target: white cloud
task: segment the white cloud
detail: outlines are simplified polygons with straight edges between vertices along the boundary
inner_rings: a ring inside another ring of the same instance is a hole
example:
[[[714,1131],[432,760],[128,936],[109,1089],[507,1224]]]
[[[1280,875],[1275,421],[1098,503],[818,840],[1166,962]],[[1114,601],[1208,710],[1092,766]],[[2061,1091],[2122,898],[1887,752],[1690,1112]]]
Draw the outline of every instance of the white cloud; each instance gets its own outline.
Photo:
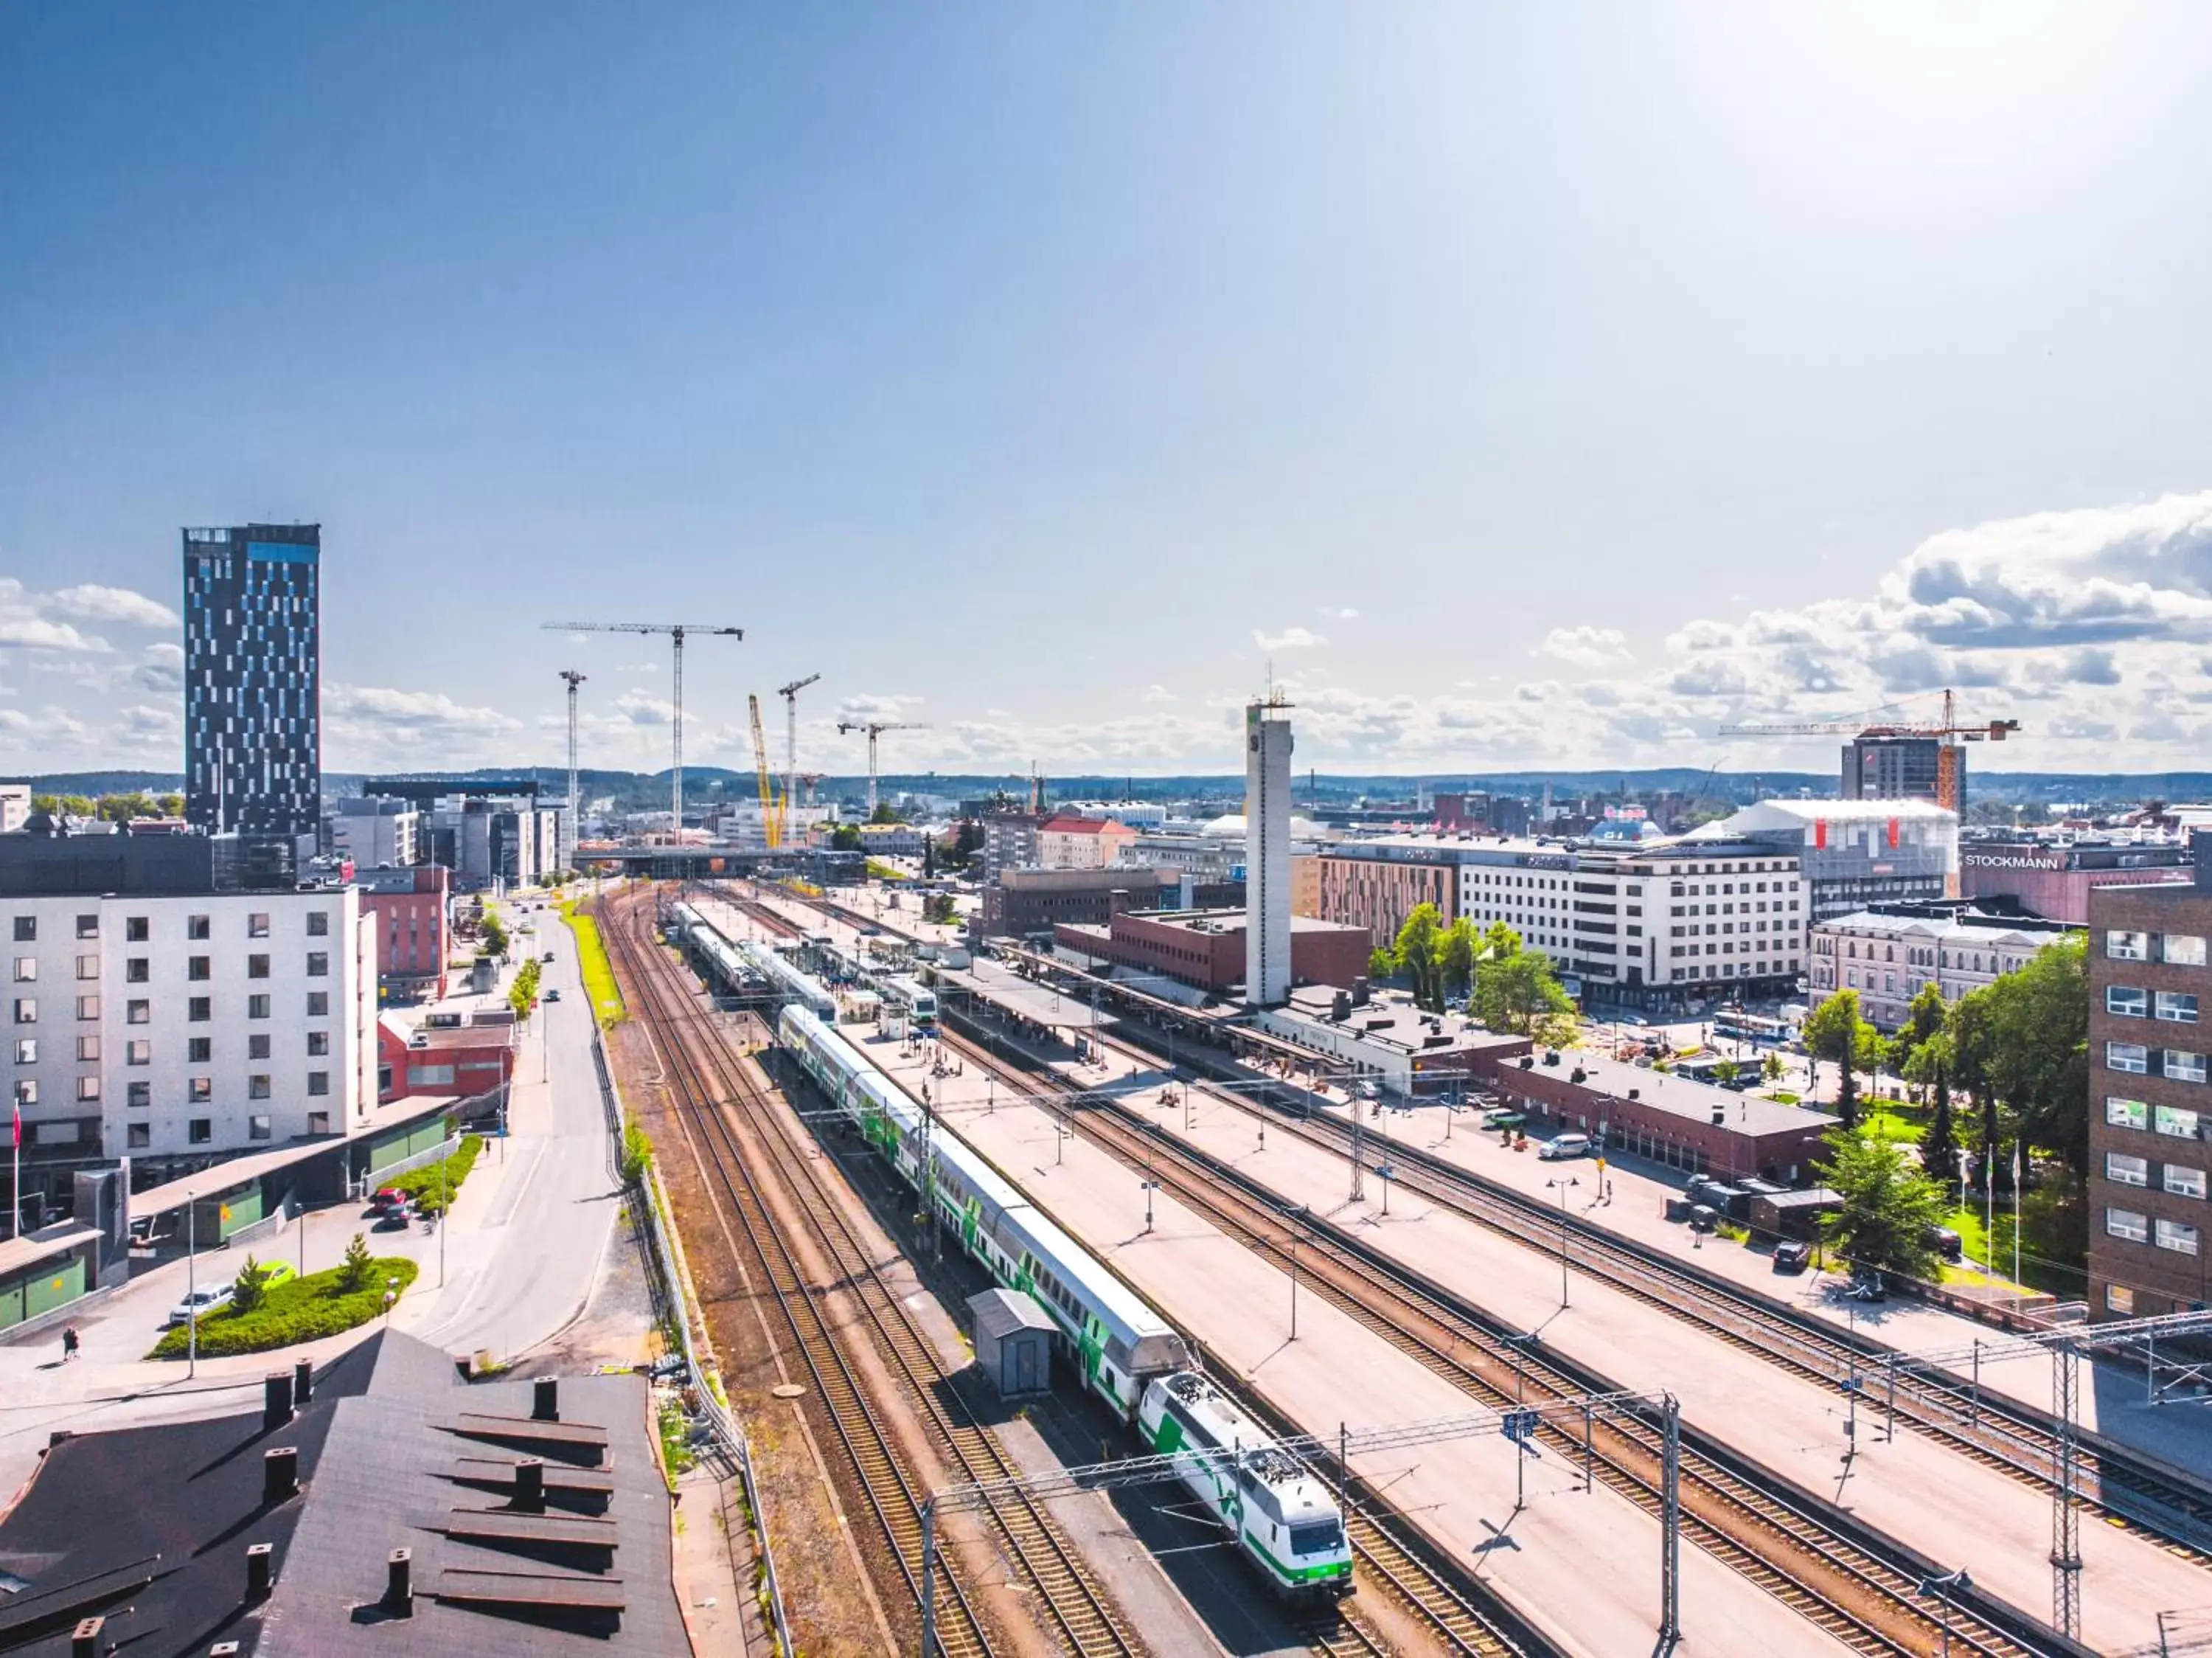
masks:
[[[1356,607],[1322,606],[1317,608],[1317,613],[1326,619],[1339,620],[1352,620],[1358,619],[1360,613]]]
[[[1577,665],[1595,667],[1631,658],[1625,635],[1617,630],[1585,625],[1551,629],[1534,654],[1547,655]]]
[[[98,636],[82,634],[73,625],[32,615],[0,615],[0,646],[44,651],[106,653],[112,649],[107,642]]]
[[[1328,644],[1327,637],[1315,633],[1301,625],[1292,625],[1276,635],[1255,630],[1251,633],[1255,643],[1262,650],[1270,652],[1316,648]]]
[[[896,722],[906,719],[909,712],[925,700],[920,695],[857,693],[845,698],[838,704],[837,718],[841,721],[857,722]]]
[[[152,628],[172,628],[180,625],[179,615],[157,601],[130,589],[93,584],[82,584],[58,590],[47,600],[53,610],[80,619]]]
[[[1164,686],[1156,683],[1150,686],[1141,695],[1141,700],[1148,704],[1161,704],[1179,700],[1177,694],[1169,690]]]
[[[614,699],[611,706],[617,715],[633,726],[672,727],[674,720],[674,704],[671,700],[653,696],[641,688],[634,687]]]

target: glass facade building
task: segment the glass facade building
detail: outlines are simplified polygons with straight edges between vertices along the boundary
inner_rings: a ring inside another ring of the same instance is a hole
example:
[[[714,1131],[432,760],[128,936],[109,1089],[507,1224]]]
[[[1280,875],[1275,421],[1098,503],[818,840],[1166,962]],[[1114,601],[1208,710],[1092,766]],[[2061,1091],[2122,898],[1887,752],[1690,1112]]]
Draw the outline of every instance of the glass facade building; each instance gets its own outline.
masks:
[[[319,525],[252,525],[233,528],[187,528],[183,532],[187,818],[212,833],[235,832],[246,843],[290,844],[319,830],[320,810],[319,602]]]

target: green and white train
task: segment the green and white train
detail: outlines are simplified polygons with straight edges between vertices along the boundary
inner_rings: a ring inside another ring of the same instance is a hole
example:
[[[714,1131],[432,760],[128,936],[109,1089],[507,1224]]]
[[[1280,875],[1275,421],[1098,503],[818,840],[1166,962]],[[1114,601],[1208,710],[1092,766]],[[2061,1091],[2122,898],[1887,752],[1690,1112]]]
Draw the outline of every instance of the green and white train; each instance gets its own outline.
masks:
[[[779,1039],[827,1095],[999,1284],[1030,1295],[1050,1320],[1085,1384],[1163,1453],[1186,1452],[1182,1479],[1204,1501],[1278,1593],[1290,1597],[1339,1596],[1351,1590],[1351,1562],[1337,1506],[1323,1485],[1198,1372],[1181,1336],[1135,1293],[1032,1204],[980,1154],[916,1104],[853,1043],[795,1002],[779,1016]]]

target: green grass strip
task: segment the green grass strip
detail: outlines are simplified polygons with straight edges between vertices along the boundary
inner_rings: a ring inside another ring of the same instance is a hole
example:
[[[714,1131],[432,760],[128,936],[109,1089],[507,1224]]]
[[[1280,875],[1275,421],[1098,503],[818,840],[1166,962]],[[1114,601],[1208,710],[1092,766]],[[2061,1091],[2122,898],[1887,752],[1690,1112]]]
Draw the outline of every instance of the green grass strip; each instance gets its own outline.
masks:
[[[372,1258],[362,1289],[345,1290],[343,1266],[290,1280],[269,1290],[262,1306],[245,1314],[223,1308],[198,1318],[198,1352],[200,1357],[213,1358],[261,1352],[337,1334],[356,1327],[382,1314],[388,1283],[395,1278],[403,1295],[420,1271],[416,1261],[403,1257]],[[166,1332],[148,1356],[155,1359],[185,1356],[188,1328],[181,1325]]]

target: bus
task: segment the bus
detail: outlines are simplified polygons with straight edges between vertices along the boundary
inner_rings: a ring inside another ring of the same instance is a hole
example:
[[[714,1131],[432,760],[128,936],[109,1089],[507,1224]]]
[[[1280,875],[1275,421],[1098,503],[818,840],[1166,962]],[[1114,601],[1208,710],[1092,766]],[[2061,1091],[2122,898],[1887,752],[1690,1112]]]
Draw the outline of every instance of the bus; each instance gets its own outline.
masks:
[[[1717,1011],[1712,1022],[1713,1035],[1778,1046],[1795,1039],[1796,1028],[1782,1018],[1751,1014],[1739,1008],[1723,1008]]]

